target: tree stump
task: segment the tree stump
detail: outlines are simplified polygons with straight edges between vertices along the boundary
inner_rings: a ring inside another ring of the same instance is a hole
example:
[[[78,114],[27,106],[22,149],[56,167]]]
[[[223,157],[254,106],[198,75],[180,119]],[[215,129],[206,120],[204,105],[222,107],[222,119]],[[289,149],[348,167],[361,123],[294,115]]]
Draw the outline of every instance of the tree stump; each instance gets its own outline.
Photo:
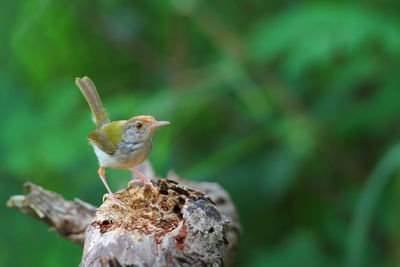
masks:
[[[64,200],[60,195],[46,190],[31,183],[25,185],[31,192],[26,196],[12,196],[6,205],[18,209],[27,214],[55,227],[60,235],[80,245],[84,244],[82,260],[80,266],[226,266],[232,266],[237,243],[237,239],[240,229],[236,212],[229,195],[216,183],[200,182],[192,182],[179,179],[171,172],[167,179],[153,180],[155,191],[148,185],[138,184],[122,190],[117,193],[117,197],[126,204],[126,210],[114,205],[112,201],[106,200],[95,212],[95,208],[89,204],[77,199],[73,202]]]

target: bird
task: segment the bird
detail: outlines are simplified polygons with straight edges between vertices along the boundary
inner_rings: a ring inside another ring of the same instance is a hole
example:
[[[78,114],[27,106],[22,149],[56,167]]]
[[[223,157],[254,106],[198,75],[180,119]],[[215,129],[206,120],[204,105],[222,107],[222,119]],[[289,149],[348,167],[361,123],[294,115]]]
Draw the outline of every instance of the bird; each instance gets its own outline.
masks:
[[[128,169],[138,176],[139,179],[130,180],[129,184],[143,183],[149,185],[155,190],[153,184],[142,174],[133,168],[146,160],[151,152],[152,146],[152,138],[157,128],[171,123],[167,121],[157,121],[153,116],[145,115],[136,116],[126,120],[110,121],[107,113],[103,106],[97,90],[94,83],[88,76],[81,78],[76,78],[76,84],[85,98],[92,112],[92,119],[96,126],[96,129],[89,133],[88,138],[90,144],[93,148],[99,162],[98,174],[105,186],[108,192],[104,197],[113,201],[113,203],[124,209],[126,208],[124,203],[117,198],[108,185],[105,176],[105,168],[120,169]]]

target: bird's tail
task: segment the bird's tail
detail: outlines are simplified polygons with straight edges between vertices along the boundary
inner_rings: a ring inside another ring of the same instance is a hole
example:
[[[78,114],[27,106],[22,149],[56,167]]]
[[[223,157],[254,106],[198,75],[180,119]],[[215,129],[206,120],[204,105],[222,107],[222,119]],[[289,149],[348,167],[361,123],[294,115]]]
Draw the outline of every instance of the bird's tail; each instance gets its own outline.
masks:
[[[97,127],[100,127],[105,124],[110,122],[108,116],[107,112],[103,109],[100,97],[99,96],[96,88],[94,84],[91,79],[86,76],[81,79],[82,78],[76,78],[76,84],[79,88],[87,101],[93,114],[93,118],[92,118]]]

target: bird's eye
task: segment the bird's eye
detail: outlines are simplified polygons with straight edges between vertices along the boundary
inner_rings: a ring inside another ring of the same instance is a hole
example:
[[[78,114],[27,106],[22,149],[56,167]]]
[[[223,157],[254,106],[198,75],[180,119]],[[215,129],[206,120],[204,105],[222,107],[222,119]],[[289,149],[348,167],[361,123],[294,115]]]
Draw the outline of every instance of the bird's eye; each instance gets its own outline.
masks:
[[[139,122],[136,123],[136,128],[140,130],[141,129],[143,128],[143,123]]]

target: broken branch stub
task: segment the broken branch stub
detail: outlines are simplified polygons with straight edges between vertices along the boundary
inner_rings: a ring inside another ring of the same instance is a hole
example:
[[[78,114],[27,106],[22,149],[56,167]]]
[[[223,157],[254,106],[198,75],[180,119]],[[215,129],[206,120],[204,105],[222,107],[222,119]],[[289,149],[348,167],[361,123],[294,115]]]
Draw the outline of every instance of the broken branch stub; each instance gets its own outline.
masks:
[[[10,197],[6,206],[14,208],[51,226],[53,226],[59,235],[81,246],[83,246],[86,230],[96,212],[96,207],[93,206],[76,198],[74,201],[67,201],[58,194],[47,190],[30,182],[28,182],[23,185],[29,191],[29,195],[17,195]]]
[[[125,203],[127,209],[121,209],[108,199],[101,205],[87,230],[81,266],[214,266],[231,265],[236,246],[239,225],[237,221],[236,213],[226,214],[220,212],[213,201],[208,196],[201,192],[171,180],[163,179],[154,182],[157,194],[148,186],[135,185],[118,193],[118,198]]]
[[[30,192],[26,195],[10,196],[7,206],[14,208],[51,226],[63,237],[81,246],[85,245],[81,266],[222,266],[232,266],[240,227],[236,211],[231,199],[225,190],[216,183],[181,180],[172,170],[168,175],[168,179],[159,180],[154,182],[157,194],[147,186],[138,185],[121,191],[117,196],[127,204],[127,211],[115,206],[108,200],[96,211],[95,207],[78,199],[67,201],[58,194],[47,190],[30,182],[25,184],[25,188]],[[137,167],[148,177],[154,177],[154,172],[149,161]]]

